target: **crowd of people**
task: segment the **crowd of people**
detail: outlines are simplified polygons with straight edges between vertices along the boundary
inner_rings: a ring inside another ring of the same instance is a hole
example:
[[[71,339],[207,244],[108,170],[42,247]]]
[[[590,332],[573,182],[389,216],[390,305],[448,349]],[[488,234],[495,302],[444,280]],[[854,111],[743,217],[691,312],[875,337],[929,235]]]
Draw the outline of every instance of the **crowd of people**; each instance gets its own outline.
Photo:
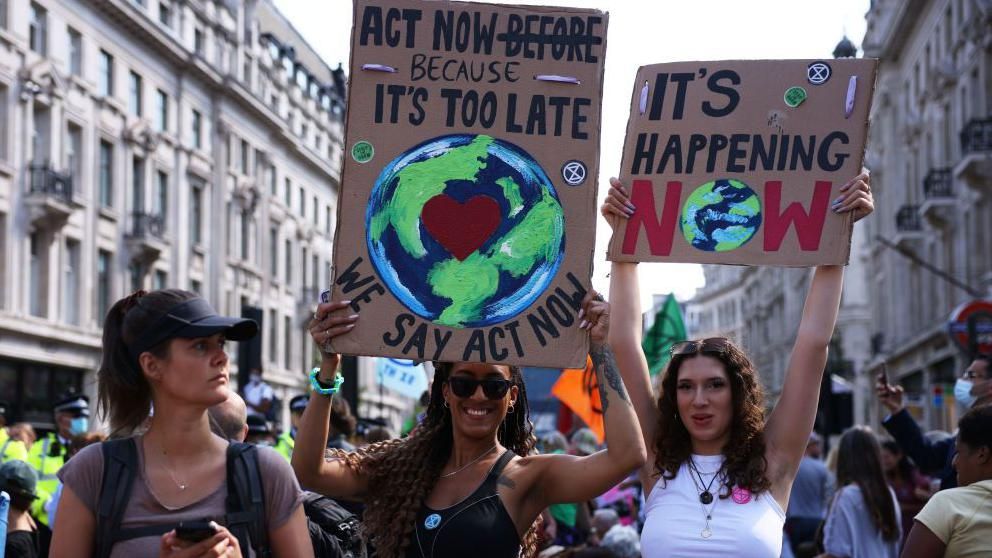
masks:
[[[880,380],[877,394],[889,413],[882,423],[892,438],[882,439],[863,425],[846,430],[824,459],[822,438],[812,432],[827,350],[836,321],[843,282],[843,267],[819,266],[814,272],[781,395],[769,413],[757,370],[744,351],[727,338],[713,338],[675,343],[658,389],[652,383],[641,344],[640,294],[635,264],[612,263],[609,302],[592,291],[582,302],[579,327],[587,331],[603,416],[605,441],[588,429],[537,436],[530,420],[526,386],[519,367],[482,362],[437,363],[423,414],[404,437],[373,429],[364,441],[355,437],[356,420],[340,396],[339,356],[327,349],[329,340],[352,330],[360,318],[346,299],[318,304],[308,327],[322,358],[309,375],[311,393],[290,399],[291,429],[281,433],[272,430],[274,395],[256,370],[242,396],[232,391],[226,340],[243,341],[257,334],[255,321],[220,316],[199,295],[181,290],[138,291],[116,302],[105,319],[98,391],[107,437],[91,433],[89,399],[73,394],[53,406],[55,431],[35,441],[31,428],[15,425],[1,429],[0,487],[11,496],[5,551],[10,558],[69,557],[365,556],[427,558],[744,556],[893,557],[988,555],[992,477],[992,391],[988,356],[978,356],[955,386],[957,400],[971,404],[955,437],[929,440],[903,406],[902,388]],[[860,220],[874,209],[866,174],[846,184],[833,208]],[[624,185],[614,180],[602,212],[612,227],[621,226],[632,208]]]

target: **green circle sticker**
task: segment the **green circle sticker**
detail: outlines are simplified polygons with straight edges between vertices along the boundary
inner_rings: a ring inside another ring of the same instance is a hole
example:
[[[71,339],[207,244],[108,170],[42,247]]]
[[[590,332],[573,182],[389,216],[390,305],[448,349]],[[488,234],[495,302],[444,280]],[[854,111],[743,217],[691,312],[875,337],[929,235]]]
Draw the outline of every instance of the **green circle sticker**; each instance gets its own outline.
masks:
[[[787,106],[794,108],[797,107],[807,99],[807,93],[804,88],[797,86],[793,86],[786,90],[784,96],[784,100]]]
[[[359,163],[366,163],[372,159],[374,155],[374,149],[372,144],[364,140],[362,140],[355,143],[352,148],[351,153],[354,160]]]

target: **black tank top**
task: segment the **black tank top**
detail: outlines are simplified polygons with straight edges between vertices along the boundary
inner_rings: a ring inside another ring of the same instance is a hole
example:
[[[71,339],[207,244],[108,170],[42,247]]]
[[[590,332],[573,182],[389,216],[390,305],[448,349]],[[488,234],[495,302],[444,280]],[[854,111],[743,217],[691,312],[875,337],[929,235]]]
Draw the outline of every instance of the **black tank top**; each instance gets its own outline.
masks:
[[[405,558],[516,558],[520,550],[519,535],[497,492],[497,479],[504,468],[515,455],[508,449],[498,459],[481,485],[469,496],[460,503],[442,510],[435,510],[423,505],[417,515],[414,535],[407,549]]]

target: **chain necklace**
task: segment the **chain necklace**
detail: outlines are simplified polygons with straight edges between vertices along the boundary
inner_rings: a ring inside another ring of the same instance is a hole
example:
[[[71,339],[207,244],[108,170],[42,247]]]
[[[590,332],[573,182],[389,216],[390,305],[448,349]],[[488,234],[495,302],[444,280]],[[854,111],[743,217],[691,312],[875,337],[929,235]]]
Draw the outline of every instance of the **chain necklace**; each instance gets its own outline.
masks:
[[[720,477],[723,470],[723,465],[715,472],[709,483],[704,488],[701,474],[690,457],[689,467],[690,469],[690,477],[697,490],[700,491],[699,499],[701,508],[705,517],[705,524],[699,535],[704,539],[708,539],[712,537],[712,531],[710,527],[710,523],[713,513],[718,501],[714,499],[712,494],[709,490],[712,486],[716,479]],[[707,510],[706,505],[712,503],[709,510]],[[697,482],[696,476],[699,477],[699,481]]]
[[[464,470],[470,466],[477,462],[486,455],[493,451],[499,444],[494,444],[493,446],[460,468],[452,472],[440,475],[440,478],[445,478],[453,476],[458,473]]]
[[[166,451],[163,448],[162,452],[163,458],[163,465],[169,475],[180,491],[185,491],[188,485],[188,484],[184,482],[180,482],[177,478],[172,469],[167,463],[170,460]]]

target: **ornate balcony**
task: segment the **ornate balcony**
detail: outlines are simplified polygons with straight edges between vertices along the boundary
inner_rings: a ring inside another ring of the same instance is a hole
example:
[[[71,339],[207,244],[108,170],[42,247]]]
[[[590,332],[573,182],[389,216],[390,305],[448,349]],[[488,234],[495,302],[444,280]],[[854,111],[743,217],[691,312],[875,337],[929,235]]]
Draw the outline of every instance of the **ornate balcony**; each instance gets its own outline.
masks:
[[[954,169],[954,175],[961,178],[964,183],[969,187],[976,190],[992,190],[992,116],[982,119],[973,119],[966,124],[960,133],[960,137],[962,152],[962,159]]]
[[[132,215],[132,227],[127,239],[128,246],[133,260],[145,263],[154,262],[168,246],[168,242],[165,238],[166,225],[164,217],[158,214],[137,212]]]
[[[895,243],[902,246],[910,246],[923,237],[922,224],[920,217],[919,206],[914,204],[908,204],[901,207],[896,214],[896,229],[897,233],[894,239]]]
[[[25,201],[28,207],[31,222],[37,225],[54,228],[58,228],[65,224],[75,208],[80,206],[74,201],[73,192],[73,180],[70,174],[57,172],[47,163],[42,164],[34,164],[29,167],[29,177],[28,190]]]
[[[943,228],[953,218],[954,210],[956,203],[953,190],[953,174],[951,168],[938,168],[930,170],[923,182],[924,203],[920,207],[920,213],[929,224],[936,228]]]

